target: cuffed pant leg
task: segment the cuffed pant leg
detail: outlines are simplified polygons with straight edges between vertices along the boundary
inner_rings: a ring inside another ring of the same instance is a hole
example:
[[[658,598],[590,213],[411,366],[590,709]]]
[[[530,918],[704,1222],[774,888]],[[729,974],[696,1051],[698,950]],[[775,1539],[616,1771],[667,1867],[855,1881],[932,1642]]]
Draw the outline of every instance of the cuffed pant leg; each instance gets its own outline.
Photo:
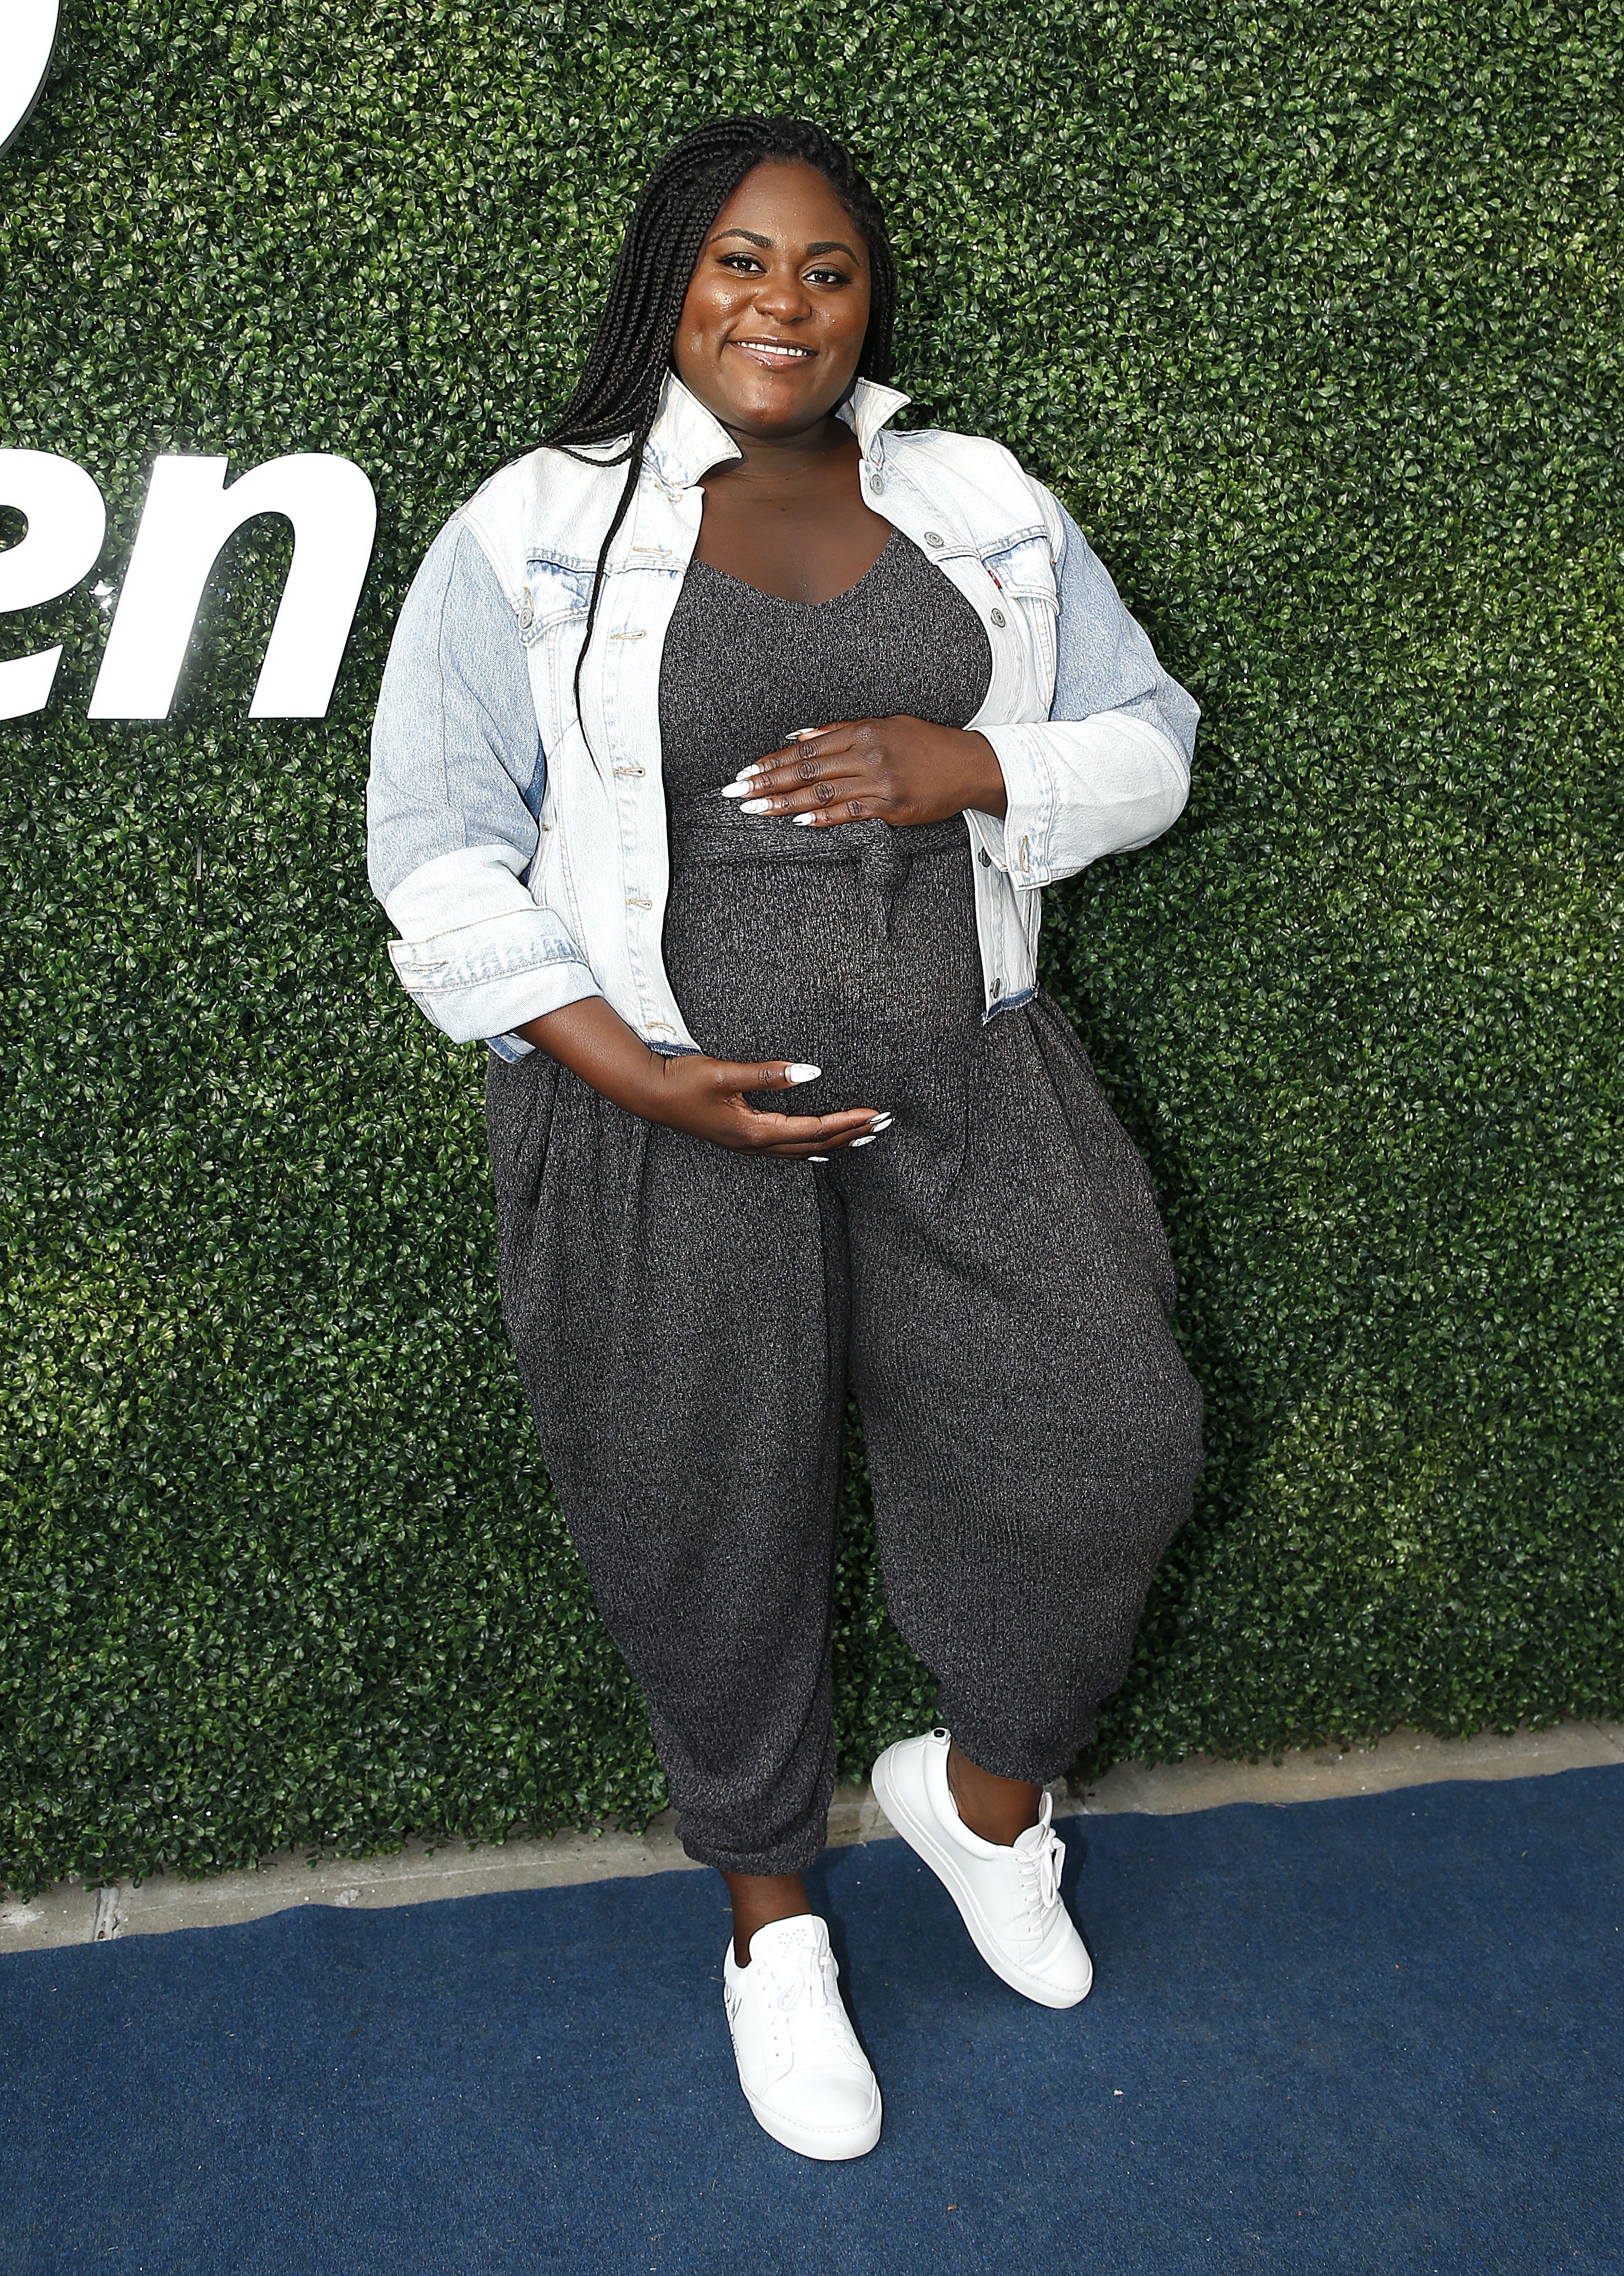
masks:
[[[823,1847],[835,1768],[831,1700],[830,1603],[844,1391],[846,1301],[843,1237],[824,1218],[834,1207],[806,1167],[731,1153],[626,1115],[540,1056],[492,1072],[488,1096],[505,1316],[560,1505],[609,1629],[642,1688],[687,1855],[725,1870],[770,1874],[803,1870]]]
[[[973,1760],[996,1774],[1043,1782],[1065,1771],[1092,1732],[1097,1703],[1121,1685],[1152,1573],[1188,1512],[1201,1462],[1201,1396],[1168,1327],[1172,1270],[1147,1175],[1059,1013],[1043,1003],[991,1022],[973,1070],[963,1152],[945,1190],[933,1189],[930,1163],[908,1163],[905,1131],[884,1180],[851,1180],[854,1378],[863,1417],[888,1604],[900,1630],[938,1678],[938,1715]]]

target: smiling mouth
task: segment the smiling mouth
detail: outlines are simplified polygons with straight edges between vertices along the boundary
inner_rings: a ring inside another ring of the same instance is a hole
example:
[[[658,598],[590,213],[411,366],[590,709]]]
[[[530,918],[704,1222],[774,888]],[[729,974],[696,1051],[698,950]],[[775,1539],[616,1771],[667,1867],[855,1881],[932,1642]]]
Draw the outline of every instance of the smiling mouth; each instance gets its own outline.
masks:
[[[762,339],[736,339],[729,342],[728,345],[751,357],[765,368],[783,369],[814,360],[817,351],[789,343]]]

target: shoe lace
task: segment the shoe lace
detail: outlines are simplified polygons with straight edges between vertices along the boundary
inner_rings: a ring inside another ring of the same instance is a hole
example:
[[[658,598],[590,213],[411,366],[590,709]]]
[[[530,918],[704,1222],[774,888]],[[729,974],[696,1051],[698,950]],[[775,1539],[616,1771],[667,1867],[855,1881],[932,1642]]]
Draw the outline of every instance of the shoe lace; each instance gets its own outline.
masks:
[[[1034,1856],[1034,1879],[1040,1912],[1046,1913],[1059,1903],[1061,1878],[1066,1853],[1059,1838],[1051,1827],[1042,1846]]]
[[[1023,1870],[1023,1886],[1031,1933],[1037,1937],[1044,1933],[1060,1900],[1060,1888],[1066,1857],[1065,1847],[1049,1820],[1050,1800],[1045,1795],[1042,1840],[1020,1855]]]
[[[800,2060],[846,2049],[847,2022],[834,1983],[835,1963],[829,1954],[820,1958],[813,1947],[780,1955],[773,1963],[767,2005],[772,2022],[774,2037],[784,2053]]]

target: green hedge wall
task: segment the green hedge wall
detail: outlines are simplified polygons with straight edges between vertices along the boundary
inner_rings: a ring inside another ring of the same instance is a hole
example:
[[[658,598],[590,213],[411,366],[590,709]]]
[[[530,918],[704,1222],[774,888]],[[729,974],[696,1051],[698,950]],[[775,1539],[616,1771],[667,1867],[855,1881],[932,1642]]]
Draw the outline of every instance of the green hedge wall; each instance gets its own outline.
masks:
[[[246,722],[286,543],[264,524],[235,542],[167,726],[87,722],[103,618],[87,592],[0,626],[5,655],[68,642],[49,711],[5,730],[0,1866],[17,1881],[227,1865],[286,1842],[388,1847],[410,1830],[482,1834],[653,1809],[662,1794],[639,1703],[592,1610],[531,1439],[498,1324],[476,1053],[437,1040],[393,985],[362,866],[367,730],[395,610],[431,533],[488,470],[527,447],[566,389],[635,184],[670,137],[723,108],[801,108],[853,139],[892,203],[907,285],[901,375],[935,421],[1003,437],[1066,497],[1204,715],[1192,808],[1171,838],[1050,896],[1046,970],[1155,1169],[1183,1277],[1182,1338],[1210,1394],[1210,1454],[1196,1520],[1173,1547],[1097,1759],[1351,1737],[1408,1719],[1444,1732],[1624,1705],[1618,1399],[1620,461],[1620,14],[1575,0],[1264,5],[1257,0],[788,0],[769,11],[413,0],[71,0],[43,106],[0,169],[0,438],[85,463],[112,508],[102,574],[117,585],[156,451],[341,451],[366,467],[381,497],[380,547],[331,715],[323,724]],[[931,1689],[884,1618],[854,1446],[838,1615],[846,1767],[927,1712]]]

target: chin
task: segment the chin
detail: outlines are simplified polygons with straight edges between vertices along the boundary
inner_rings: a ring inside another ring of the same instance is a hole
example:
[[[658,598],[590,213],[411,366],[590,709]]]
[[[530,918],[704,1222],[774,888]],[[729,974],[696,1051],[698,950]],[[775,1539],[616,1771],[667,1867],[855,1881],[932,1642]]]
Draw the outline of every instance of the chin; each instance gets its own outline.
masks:
[[[790,426],[801,424],[820,414],[820,405],[809,391],[775,389],[763,391],[740,402],[740,415],[757,427],[767,429],[776,425]]]
[[[819,415],[823,389],[812,383],[811,376],[765,373],[751,373],[749,384],[740,385],[737,372],[729,375],[732,383],[724,392],[738,420],[766,429],[775,425],[795,425]]]

